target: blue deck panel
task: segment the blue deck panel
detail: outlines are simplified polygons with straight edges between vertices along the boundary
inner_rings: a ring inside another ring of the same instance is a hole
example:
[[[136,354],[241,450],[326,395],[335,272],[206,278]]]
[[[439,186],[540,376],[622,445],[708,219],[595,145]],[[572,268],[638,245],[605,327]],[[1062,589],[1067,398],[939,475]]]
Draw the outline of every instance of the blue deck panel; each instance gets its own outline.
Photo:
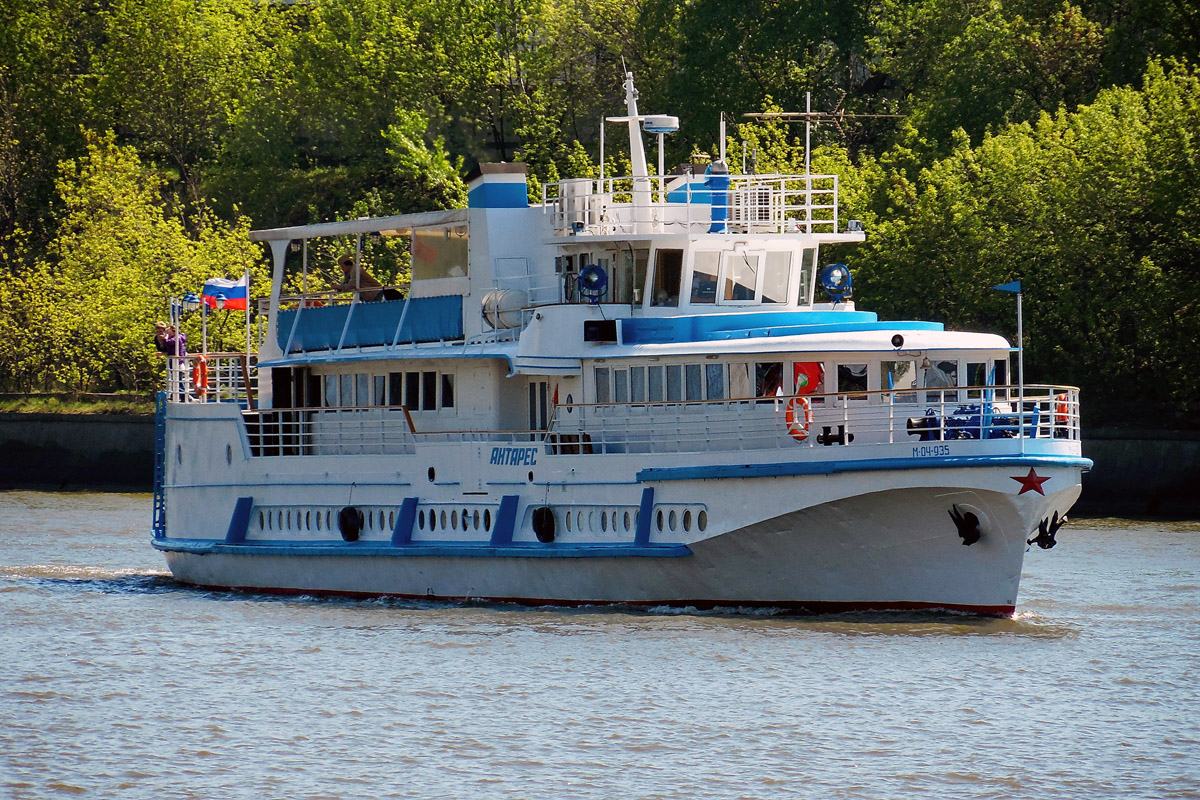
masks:
[[[620,320],[622,343],[627,345],[676,343],[828,333],[871,331],[879,330],[900,331],[926,330],[935,331],[945,330],[941,323],[925,322],[879,322],[876,313],[855,311],[782,311],[754,313],[705,314],[663,318],[625,318]]]

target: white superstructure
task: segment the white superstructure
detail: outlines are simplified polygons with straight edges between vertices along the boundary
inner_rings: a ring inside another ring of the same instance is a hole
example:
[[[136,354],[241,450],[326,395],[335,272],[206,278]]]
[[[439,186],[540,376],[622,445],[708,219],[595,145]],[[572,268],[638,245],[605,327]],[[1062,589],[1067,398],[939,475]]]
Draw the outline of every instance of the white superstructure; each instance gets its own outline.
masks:
[[[254,232],[271,250],[275,271],[265,340],[257,356],[207,355],[205,391],[192,386],[196,359],[176,360],[160,412],[163,427],[154,539],[177,579],[198,585],[289,592],[512,600],[526,603],[763,606],[821,611],[860,608],[952,608],[1004,615],[1014,609],[1027,539],[1047,545],[1081,489],[1078,392],[1070,386],[1012,386],[1009,343],[997,335],[946,331],[938,323],[882,321],[853,307],[844,268],[820,268],[823,246],[864,240],[860,225],[838,219],[835,175],[729,175],[720,160],[698,174],[648,175],[637,128],[649,118],[639,116],[630,76],[625,121],[634,133],[633,177],[571,180],[547,187],[542,203],[530,204],[521,164],[482,165],[470,182],[469,208]],[[342,235],[357,255],[369,235],[409,237],[414,268],[405,299],[364,302],[357,293],[284,295],[285,276],[308,267],[307,240]]]

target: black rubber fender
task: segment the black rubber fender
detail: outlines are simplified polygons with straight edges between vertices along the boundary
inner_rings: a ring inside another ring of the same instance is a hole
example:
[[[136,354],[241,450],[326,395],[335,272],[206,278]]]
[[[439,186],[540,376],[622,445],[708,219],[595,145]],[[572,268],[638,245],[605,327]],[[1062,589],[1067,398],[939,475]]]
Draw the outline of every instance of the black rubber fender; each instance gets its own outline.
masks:
[[[545,543],[549,543],[554,541],[556,530],[556,521],[552,508],[545,506],[534,508],[532,515],[532,524],[534,532],[539,542]]]
[[[364,515],[362,511],[354,507],[346,506],[338,513],[338,527],[343,539],[349,542],[357,541],[364,524]]]

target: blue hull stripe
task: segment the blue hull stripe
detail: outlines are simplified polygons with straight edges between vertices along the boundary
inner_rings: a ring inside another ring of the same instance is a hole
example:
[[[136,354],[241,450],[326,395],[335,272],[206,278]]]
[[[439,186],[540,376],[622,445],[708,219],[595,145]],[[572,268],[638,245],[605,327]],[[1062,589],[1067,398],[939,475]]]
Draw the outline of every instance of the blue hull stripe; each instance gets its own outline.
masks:
[[[239,497],[235,504],[226,536],[225,541],[230,544],[243,542],[245,540],[250,520],[253,503],[253,497]]]
[[[1093,461],[1082,457],[1014,455],[1010,456],[991,456],[935,457],[919,459],[903,458],[835,461],[797,462],[657,468],[650,468],[639,471],[636,476],[639,482],[737,478],[780,477],[811,475],[827,475],[840,473],[954,468],[1043,466],[1050,467],[1076,467],[1086,470],[1091,468]]]
[[[649,543],[651,519],[654,501],[654,487],[647,487],[643,489],[635,534],[635,546],[645,546]]]
[[[495,547],[502,547],[511,545],[514,531],[517,507],[519,497],[515,495],[506,495],[501,497],[501,501],[497,513],[495,526],[492,531],[490,546]]]
[[[406,497],[402,502],[395,528],[392,533],[391,542],[393,546],[401,546],[410,544],[416,517],[418,498],[412,497]]]
[[[685,545],[579,544],[575,545],[524,543],[495,546],[485,544],[441,543],[417,543],[401,546],[375,542],[312,543],[308,542],[248,542],[232,544],[217,540],[177,539],[153,539],[152,545],[160,551],[205,555],[357,557],[369,557],[564,558],[629,557],[682,557],[691,555],[692,551]]]

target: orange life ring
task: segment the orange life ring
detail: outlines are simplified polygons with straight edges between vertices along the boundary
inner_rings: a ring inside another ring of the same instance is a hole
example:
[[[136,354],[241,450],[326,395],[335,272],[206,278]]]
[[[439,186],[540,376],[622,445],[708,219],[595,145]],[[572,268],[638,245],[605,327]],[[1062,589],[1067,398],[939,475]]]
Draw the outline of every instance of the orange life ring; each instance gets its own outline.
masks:
[[[796,441],[803,442],[808,438],[809,432],[813,419],[810,400],[806,397],[797,395],[790,398],[786,406],[785,421],[788,432]],[[803,409],[803,421],[797,421],[796,411],[798,407]]]
[[[1055,420],[1056,424],[1065,425],[1069,424],[1070,420],[1069,405],[1067,401],[1067,395],[1065,393],[1056,395],[1055,400]]]
[[[208,368],[206,356],[201,355],[196,358],[193,364],[192,375],[193,389],[198,394],[203,394],[207,392],[208,386]]]

